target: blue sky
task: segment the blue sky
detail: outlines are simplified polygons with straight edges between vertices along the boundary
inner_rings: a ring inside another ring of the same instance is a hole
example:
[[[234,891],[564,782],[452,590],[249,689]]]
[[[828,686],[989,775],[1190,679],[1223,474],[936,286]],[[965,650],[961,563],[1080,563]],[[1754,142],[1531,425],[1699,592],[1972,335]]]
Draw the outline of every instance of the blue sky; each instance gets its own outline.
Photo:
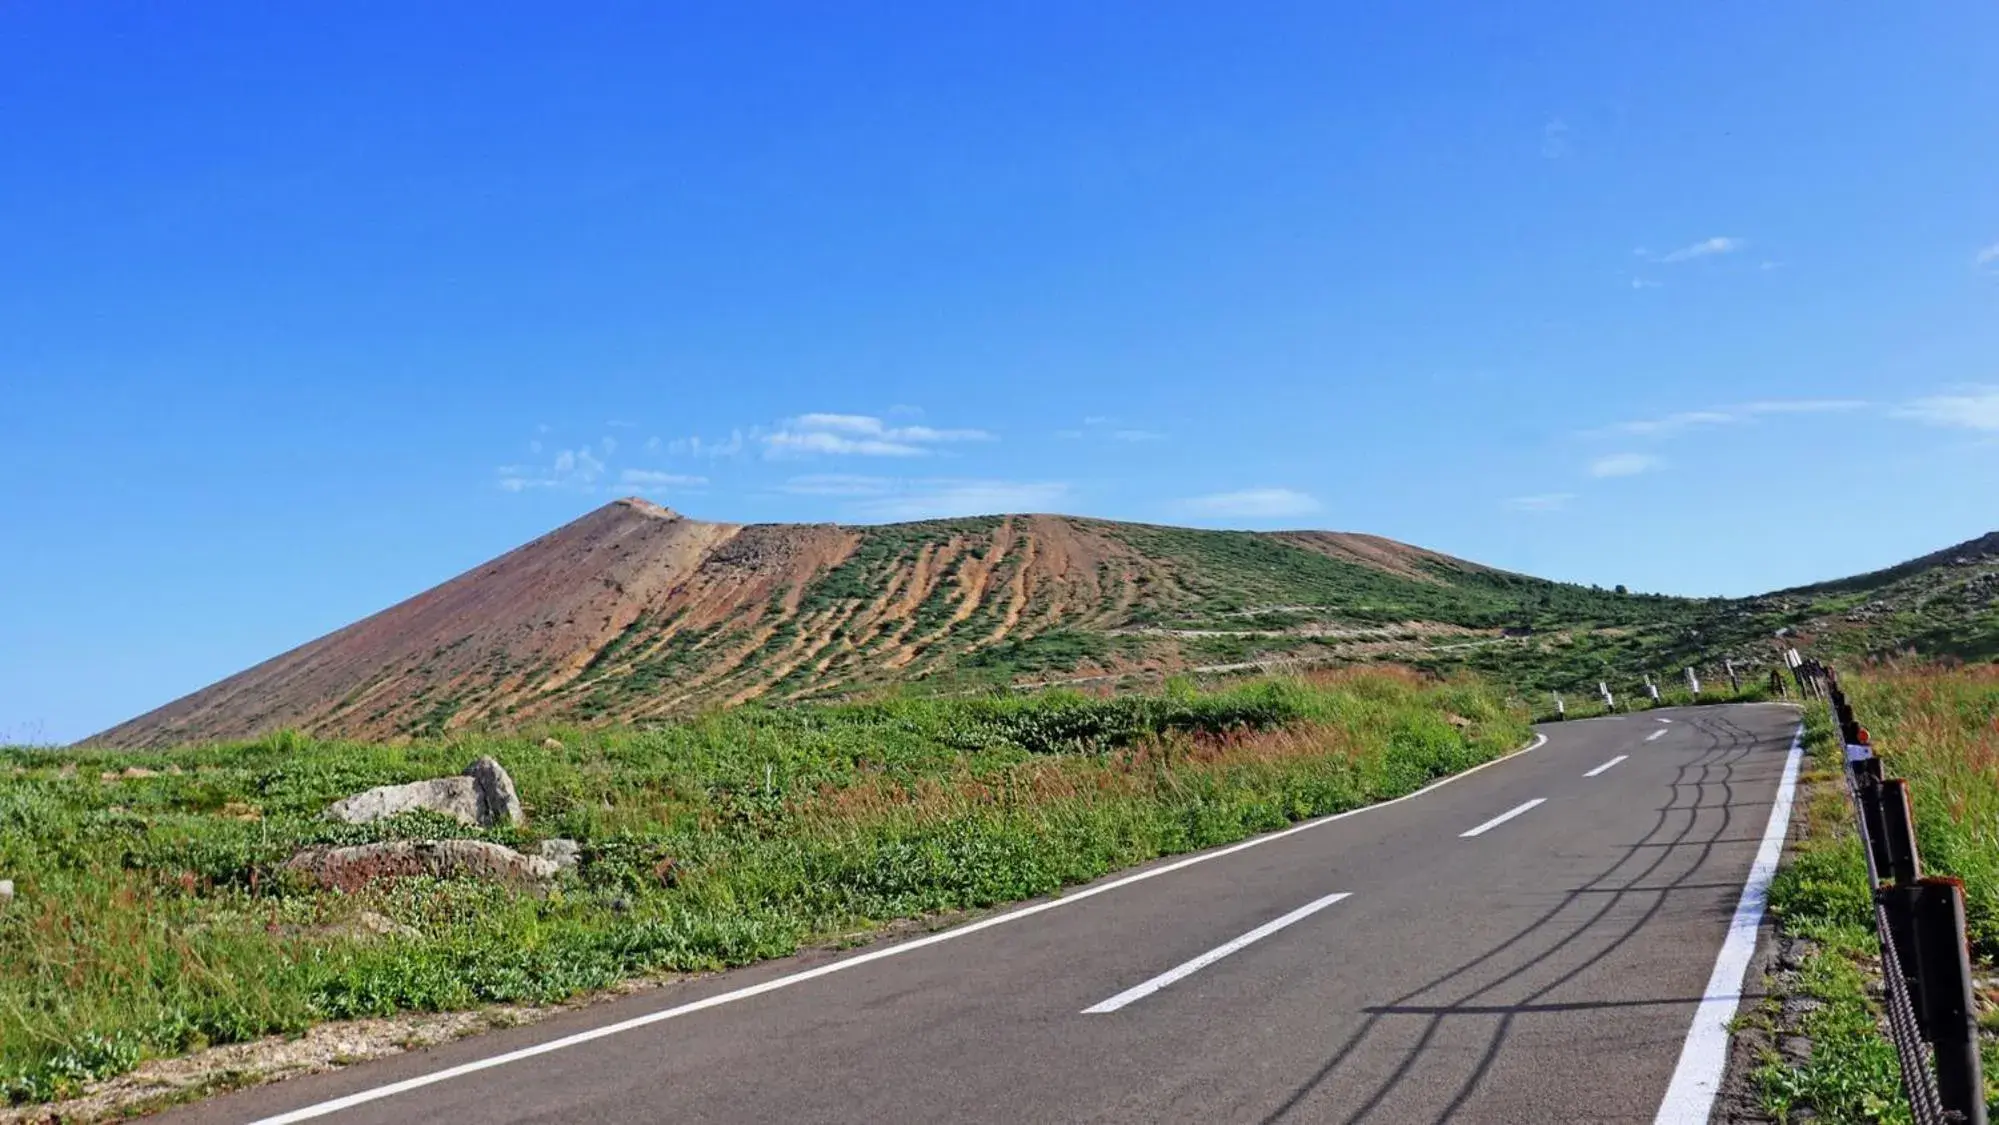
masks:
[[[0,739],[71,740],[411,595],[619,495],[638,493],[707,519],[867,521],[1023,509],[1218,526],[1368,530],[1538,575],[1683,593],[1744,593],[1879,566],[1999,527],[1999,10],[1989,5],[1116,5],[537,5],[478,3],[0,5]]]

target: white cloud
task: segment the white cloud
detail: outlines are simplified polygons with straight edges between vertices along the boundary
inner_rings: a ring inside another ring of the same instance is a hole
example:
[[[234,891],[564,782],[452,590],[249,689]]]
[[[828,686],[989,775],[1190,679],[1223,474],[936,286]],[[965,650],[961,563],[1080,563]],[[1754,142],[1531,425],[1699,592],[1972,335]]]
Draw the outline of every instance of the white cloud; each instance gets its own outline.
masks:
[[[775,431],[759,435],[767,457],[775,459],[819,454],[900,457],[922,456],[934,451],[929,447],[946,443],[995,440],[991,433],[975,429],[946,429],[920,425],[894,426],[875,416],[819,412],[800,415],[781,424]]]
[[[1999,243],[1995,243],[1980,250],[1975,257],[1975,264],[1982,267],[1999,262]]]
[[[780,431],[763,437],[767,457],[775,459],[794,456],[808,456],[817,454],[908,457],[922,456],[928,451],[916,445],[870,438],[853,438],[834,433]]]
[[[1639,277],[1634,275],[1630,280],[1630,285],[1632,289],[1636,290],[1662,287],[1663,283]]]
[[[505,491],[517,493],[533,489],[566,488],[589,491],[606,471],[606,465],[587,446],[574,450],[560,450],[547,467],[517,465],[503,466],[496,470],[499,487]]]
[[[1164,441],[1167,435],[1154,431],[1138,429],[1120,429],[1112,432],[1110,436],[1115,441],[1130,443],[1138,443]]]
[[[1321,510],[1321,504],[1307,493],[1287,488],[1264,487],[1189,498],[1178,502],[1178,507],[1191,515],[1212,517],[1270,518],[1306,515]]]
[[[897,482],[885,477],[850,474],[807,474],[791,477],[780,487],[781,491],[795,495],[820,496],[877,496],[891,492]]]
[[[1521,512],[1542,513],[1564,510],[1575,497],[1573,493],[1561,492],[1512,497],[1504,501],[1502,506],[1509,510]]]
[[[1600,457],[1590,463],[1589,470],[1591,476],[1601,478],[1637,475],[1660,468],[1665,463],[1659,458],[1650,454],[1634,453],[1624,453]]]
[[[719,441],[707,440],[698,436],[676,439],[666,443],[666,450],[670,455],[700,457],[713,459],[735,457],[743,452],[747,443],[744,431],[739,428],[732,430],[729,438]],[[649,442],[648,449],[654,448]]]
[[[656,490],[689,487],[703,487],[709,483],[705,476],[669,473],[661,471],[637,469],[625,469],[620,474],[620,482],[627,486]]]
[[[848,504],[848,510],[860,518],[890,521],[1033,512],[1049,512],[1065,504],[1070,494],[1070,486],[1062,482],[1025,482],[960,479],[933,479],[895,482],[887,493]]]
[[[608,457],[614,454],[618,447],[618,441],[613,437],[607,436],[602,439],[601,444],[605,456]]]
[[[1930,396],[1913,400],[1894,410],[1894,416],[1937,426],[1993,432],[1999,431],[1999,386],[1966,387],[1959,393]]]
[[[1716,236],[1679,248],[1664,255],[1656,260],[1666,263],[1679,263],[1707,257],[1735,252],[1743,248],[1746,244],[1745,240],[1723,236]]]
[[[1558,159],[1568,154],[1571,150],[1570,139],[1571,128],[1561,118],[1553,118],[1546,122],[1542,128],[1541,153],[1546,159]]]
[[[1619,434],[1655,437],[1666,436],[1690,429],[1738,424],[1769,415],[1828,413],[1858,410],[1868,405],[1865,401],[1844,399],[1766,400],[1706,410],[1680,412],[1659,418],[1620,423],[1595,432],[1599,434]]]

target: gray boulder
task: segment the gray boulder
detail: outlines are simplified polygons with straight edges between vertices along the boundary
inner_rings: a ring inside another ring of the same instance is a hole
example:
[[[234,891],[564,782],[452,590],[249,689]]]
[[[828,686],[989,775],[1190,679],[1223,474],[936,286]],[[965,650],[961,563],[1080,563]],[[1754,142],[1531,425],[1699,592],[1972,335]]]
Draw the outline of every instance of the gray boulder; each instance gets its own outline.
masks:
[[[511,778],[497,760],[489,756],[482,756],[468,766],[465,773],[473,782],[477,798],[479,822],[483,825],[503,823],[518,827],[525,822],[524,811]]]
[[[15,889],[14,882],[10,879],[0,879],[0,904],[12,901],[15,896]]]
[[[537,886],[554,878],[559,870],[555,861],[538,856],[527,856],[498,844],[475,840],[445,840],[437,841],[391,841],[337,848],[313,848],[300,852],[283,865],[286,870],[297,872],[323,886],[352,891],[377,879],[420,876],[477,878],[517,886]]]
[[[367,823],[416,809],[424,809],[448,815],[468,825],[485,827],[503,823],[517,826],[524,822],[524,813],[511,778],[493,757],[480,757],[469,766],[463,775],[374,788],[338,801],[327,810],[329,817],[355,824]]]
[[[574,839],[556,838],[543,841],[538,850],[539,856],[556,864],[559,870],[567,871],[575,869],[579,863],[581,847]]]

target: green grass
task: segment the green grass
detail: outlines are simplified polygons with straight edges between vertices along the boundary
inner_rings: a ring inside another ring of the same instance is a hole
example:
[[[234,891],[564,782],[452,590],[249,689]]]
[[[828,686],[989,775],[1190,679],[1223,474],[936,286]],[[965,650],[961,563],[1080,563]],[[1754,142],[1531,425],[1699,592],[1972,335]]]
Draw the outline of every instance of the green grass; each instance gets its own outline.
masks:
[[[569,730],[504,737],[465,736],[388,745],[317,741],[293,734],[160,753],[21,749],[0,754],[0,872],[20,887],[0,923],[0,1089],[8,1102],[49,1101],[148,1058],[303,1028],[323,1020],[510,1002],[551,1002],[639,975],[740,965],[899,919],[941,915],[1041,895],[1157,856],[1204,847],[1401,794],[1514,748],[1527,737],[1526,716],[1485,686],[1378,673],[1248,682],[1208,692],[1175,681],[1158,695],[1099,698],[1069,692],[957,700],[902,698],[839,707],[747,707],[656,728]],[[313,889],[281,874],[280,864],[304,845],[469,834],[520,847],[561,835],[584,845],[578,875],[540,898],[467,881],[402,880],[347,894]],[[529,828],[473,831],[432,815],[352,827],[320,818],[330,802],[366,787],[456,772],[480,753],[505,762],[530,810]],[[365,909],[418,929],[422,937],[363,940],[340,928]],[[133,765],[158,776],[100,780]]]
[[[1797,844],[1772,886],[1771,904],[1785,933],[1807,939],[1815,946],[1800,968],[1796,994],[1815,1002],[1799,1029],[1814,1041],[1810,1060],[1796,1068],[1775,1057],[1765,1060],[1755,1077],[1766,1108],[1783,1121],[1805,1106],[1830,1123],[1908,1122],[1893,1050],[1879,1029],[1879,1005],[1868,988],[1879,976],[1879,955],[1863,857],[1843,788],[1841,752],[1822,707],[1807,711],[1807,741],[1812,753],[1804,839]],[[1857,714],[1869,729],[1888,774],[1909,779],[1925,870],[1958,877],[1965,883],[1969,934],[1976,957],[1987,962],[1999,954],[1999,753],[1999,669],[1891,668],[1842,678]],[[1999,1110],[1999,1036],[1988,1016],[1983,1047],[1989,1104]]]

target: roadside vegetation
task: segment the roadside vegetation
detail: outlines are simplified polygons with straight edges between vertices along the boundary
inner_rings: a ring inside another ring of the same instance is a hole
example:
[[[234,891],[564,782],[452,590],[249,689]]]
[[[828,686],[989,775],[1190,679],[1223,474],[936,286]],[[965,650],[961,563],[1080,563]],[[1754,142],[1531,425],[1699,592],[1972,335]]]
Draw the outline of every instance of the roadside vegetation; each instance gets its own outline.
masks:
[[[892,920],[935,918],[1053,892],[1123,867],[1397,796],[1518,747],[1528,737],[1527,714],[1478,682],[1438,682],[1391,669],[1252,681],[1207,691],[1176,681],[1157,694],[1097,697],[1068,692],[953,700],[903,697],[847,706],[745,707],[658,726],[552,730],[505,737],[463,736],[378,744],[313,740],[294,734],[160,752],[20,749],[0,753],[0,873],[17,887],[0,916],[0,1104],[54,1100],[145,1060],[355,1017],[558,1000],[643,975],[727,967],[857,936]],[[470,836],[526,850],[552,837],[579,842],[581,864],[540,894],[462,879],[384,879],[348,892],[312,887],[281,866],[309,845]],[[478,755],[496,756],[512,774],[529,813],[526,826],[477,829],[425,812],[354,826],[323,817],[329,803],[370,787],[456,773]]]
[[[1810,1038],[1810,1055],[1802,1061],[1771,1055],[1754,1075],[1766,1109],[1782,1121],[1805,1120],[1805,1110],[1830,1123],[1908,1122],[1893,1048],[1880,1028],[1879,953],[1861,849],[1844,789],[1840,746],[1822,705],[1807,710],[1807,740],[1811,755],[1801,811],[1805,819],[1801,837],[1773,885],[1771,903],[1786,939],[1803,939],[1793,976],[1791,1009],[1801,1014],[1790,1032]],[[1959,877],[1965,884],[1969,936],[1981,979],[1989,981],[1999,954],[1999,667],[1956,668],[1893,666],[1843,674],[1841,681],[1891,775],[1909,779],[1922,859],[1928,873]],[[1988,1105],[1999,1108],[1999,993],[1987,986],[1981,996]]]

